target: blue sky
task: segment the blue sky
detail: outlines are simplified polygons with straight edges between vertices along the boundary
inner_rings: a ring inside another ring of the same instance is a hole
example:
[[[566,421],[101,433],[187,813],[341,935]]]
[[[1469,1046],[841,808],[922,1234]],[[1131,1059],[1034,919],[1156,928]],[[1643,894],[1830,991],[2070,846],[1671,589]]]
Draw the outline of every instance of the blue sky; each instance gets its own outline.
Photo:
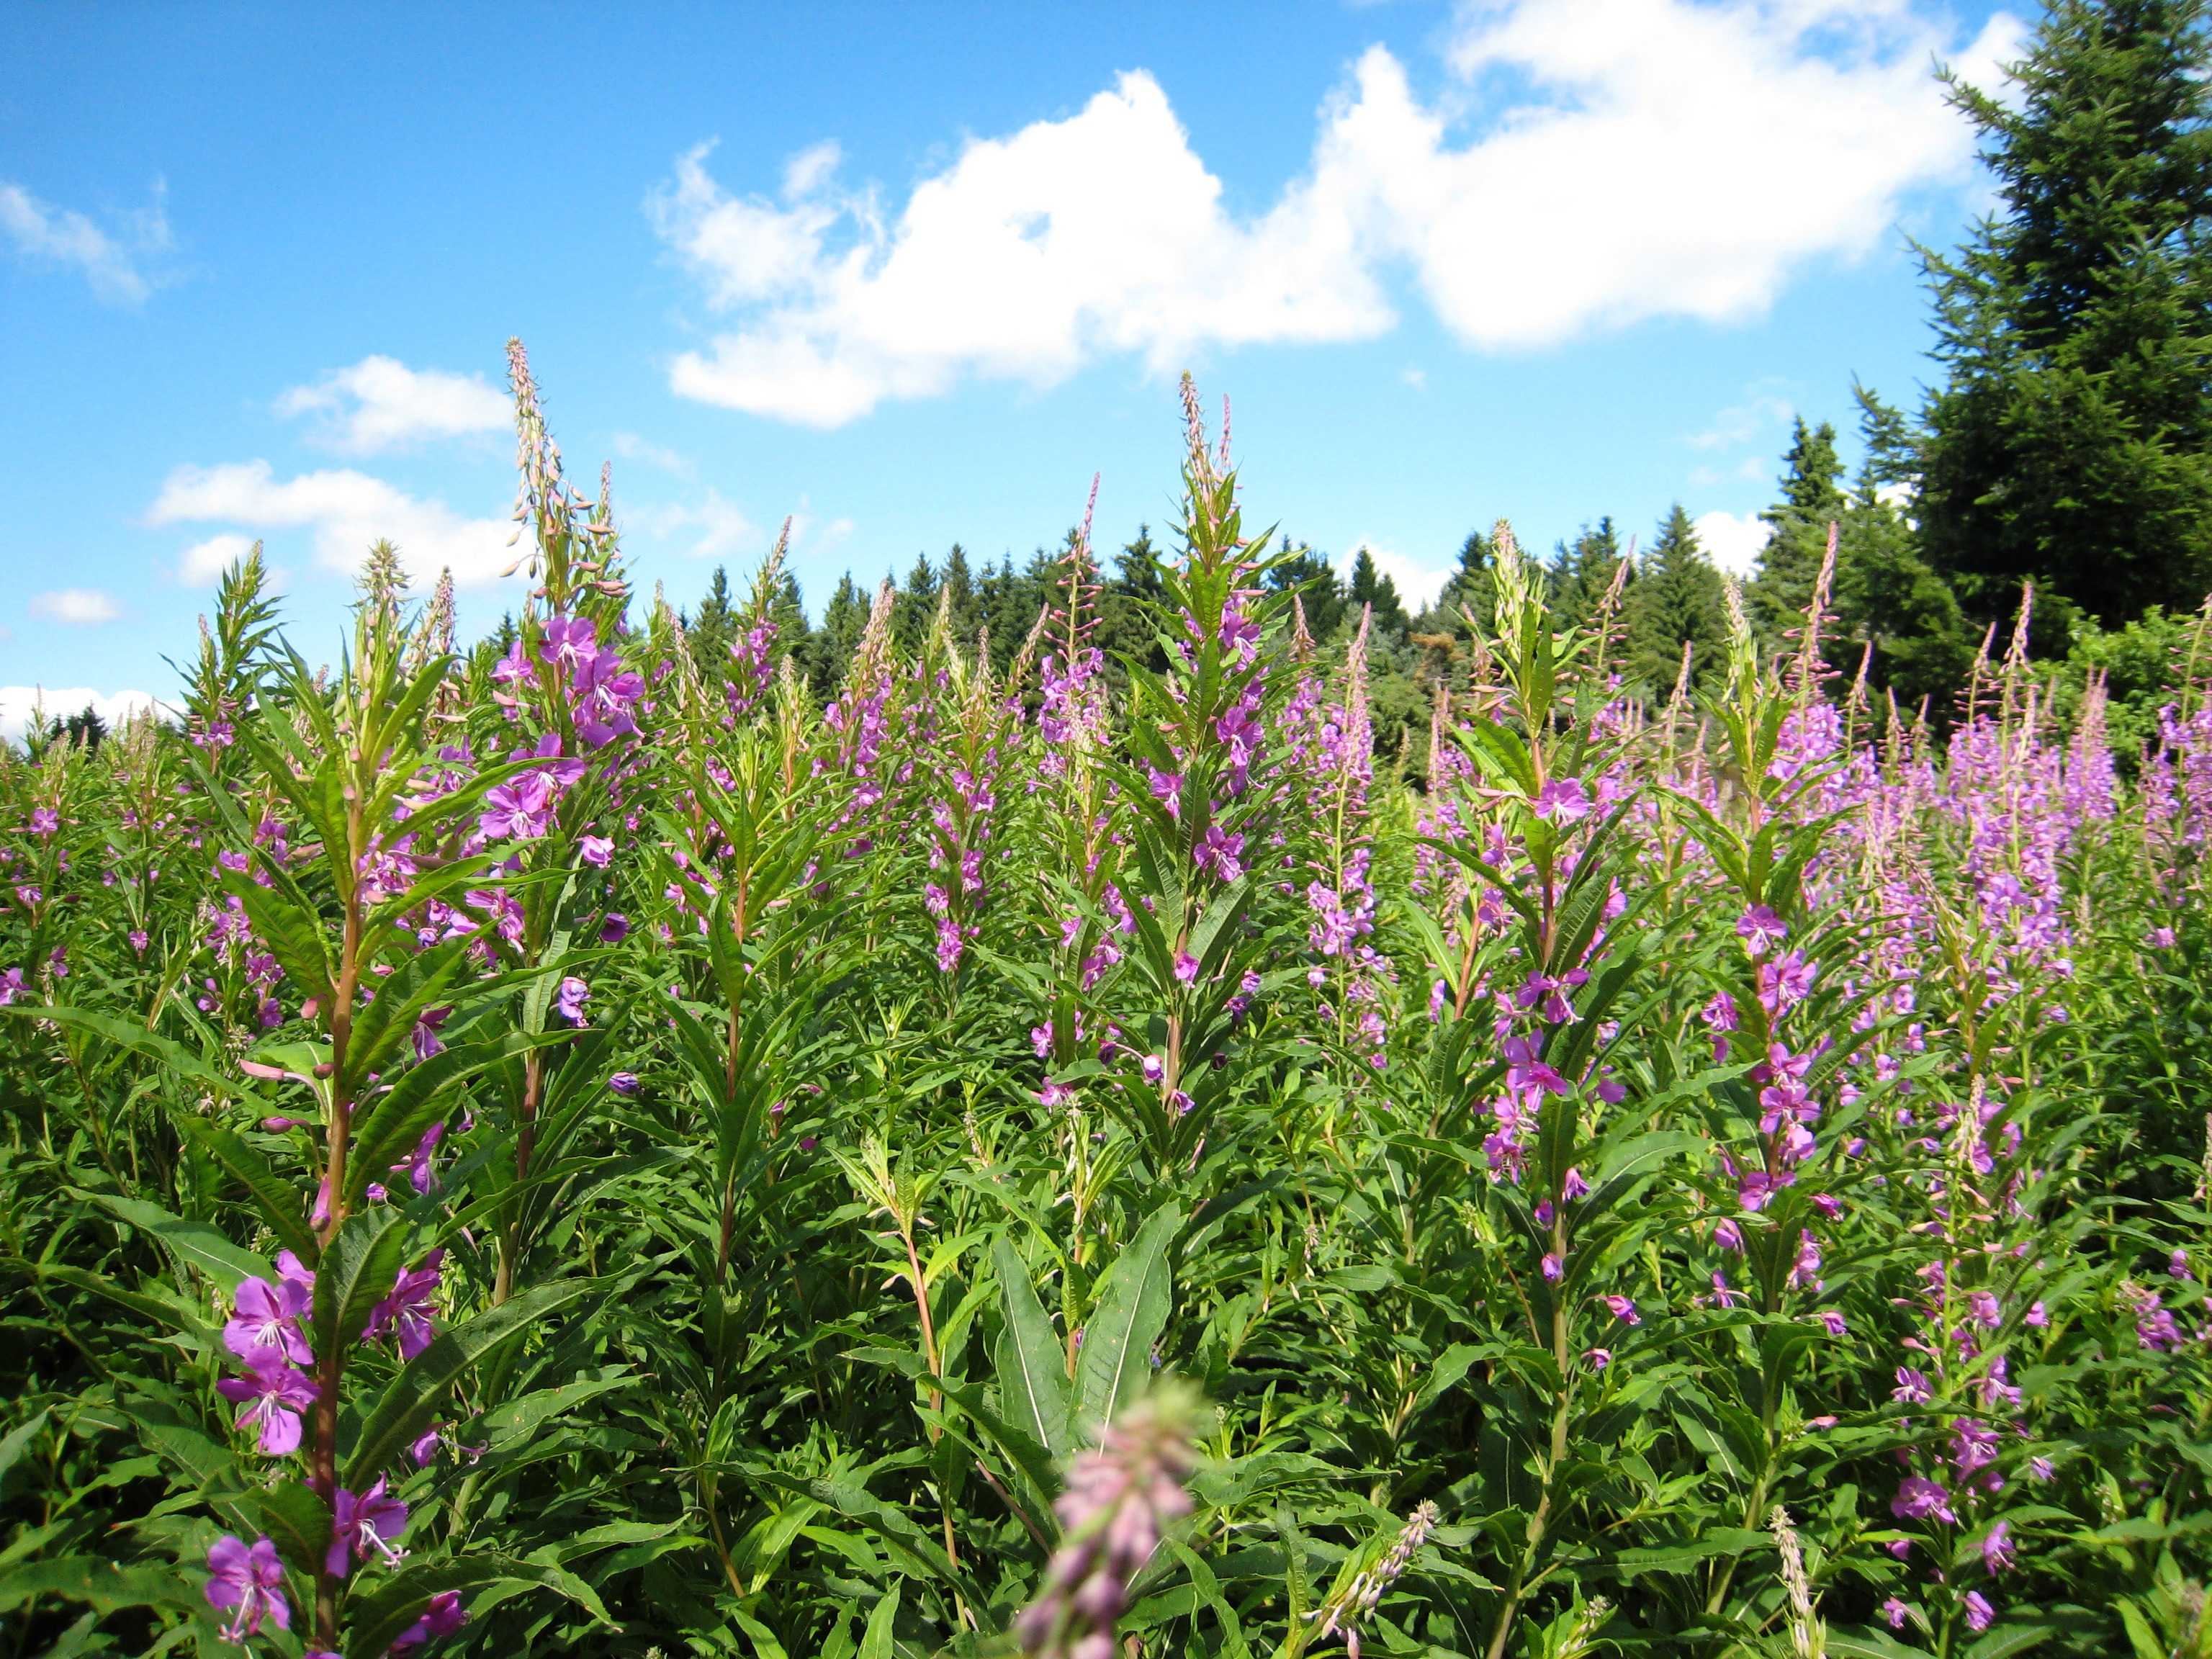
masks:
[[[366,540],[392,535],[425,586],[452,564],[469,627],[514,603],[500,568],[513,487],[502,343],[525,338],[573,475],[588,480],[606,458],[635,569],[690,604],[716,562],[748,567],[787,514],[810,607],[848,569],[867,580],[958,542],[982,558],[1058,540],[1099,472],[1098,539],[1114,544],[1172,514],[1179,441],[1174,376],[1188,366],[1215,406],[1227,394],[1251,511],[1346,560],[1364,543],[1413,591],[1448,569],[1465,532],[1503,514],[1541,549],[1603,513],[1641,533],[1680,499],[1726,561],[1747,561],[1792,411],[1845,422],[1853,375],[1906,402],[1928,374],[1926,313],[1906,235],[1948,245],[1985,201],[1968,136],[1926,73],[1938,55],[1987,85],[2023,27],[2000,7],[1899,0],[1498,0],[1494,3],[860,6],[78,6],[30,3],[0,15],[0,731],[16,726],[31,692],[167,695],[222,558],[258,535],[284,575],[292,634],[312,656],[327,653]]]

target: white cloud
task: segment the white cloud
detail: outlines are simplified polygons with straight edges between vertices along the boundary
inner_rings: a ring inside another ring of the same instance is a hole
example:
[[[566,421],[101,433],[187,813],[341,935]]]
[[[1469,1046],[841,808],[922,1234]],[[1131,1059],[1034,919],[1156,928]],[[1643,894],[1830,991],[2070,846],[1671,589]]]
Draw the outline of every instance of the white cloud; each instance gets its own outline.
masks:
[[[210,586],[216,584],[229,566],[243,558],[252,550],[253,538],[234,532],[222,532],[191,546],[179,556],[179,579],[189,586]]]
[[[426,589],[441,568],[451,567],[457,584],[489,584],[523,550],[509,542],[515,528],[510,520],[464,518],[437,501],[417,500],[384,481],[349,469],[314,471],[277,482],[267,460],[205,467],[181,466],[172,472],[146,517],[154,525],[201,522],[237,524],[254,530],[308,529],[318,563],[329,571],[349,574],[358,570],[370,544],[382,537],[394,541],[415,586]]]
[[[1753,514],[1738,515],[1717,509],[1698,516],[1692,525],[1702,549],[1721,569],[1741,577],[1751,574],[1771,532],[1771,527]]]
[[[1496,0],[1467,14],[1447,57],[1453,80],[1433,106],[1420,102],[1393,55],[1371,47],[1323,109],[1310,168],[1257,217],[1233,216],[1152,76],[1130,72],[1073,115],[974,143],[889,214],[874,191],[839,189],[834,147],[807,151],[787,171],[780,201],[724,192],[695,149],[647,204],[659,233],[732,326],[672,365],[680,395],[807,424],[836,427],[891,398],[938,395],[969,376],[1052,385],[1105,354],[1134,353],[1164,371],[1206,346],[1370,338],[1395,321],[1380,280],[1401,269],[1462,342],[1484,349],[1529,349],[1657,316],[1725,320],[1756,314],[1807,259],[1857,256],[1881,242],[1912,189],[1969,176],[1972,137],[1927,71],[1947,37],[1896,0]],[[2020,24],[2002,14],[1953,62],[1981,81],[2020,39]]]
[[[1732,448],[1778,428],[1789,422],[1796,414],[1795,406],[1784,398],[1753,387],[1743,402],[1718,412],[1708,430],[1686,436],[1685,442],[1702,449]]]
[[[349,368],[332,371],[317,386],[290,388],[276,401],[276,412],[283,416],[318,415],[316,440],[344,453],[369,454],[432,439],[457,437],[497,430],[512,423],[513,408],[506,396],[477,378],[435,369],[414,370],[393,358],[372,354]]]
[[[1371,556],[1380,574],[1391,580],[1408,614],[1418,613],[1434,602],[1455,567],[1430,567],[1406,554],[1384,546],[1370,539],[1362,539],[1341,562],[1343,574],[1348,576],[1358,551],[1363,546]]]
[[[86,687],[54,688],[0,685],[0,738],[20,743],[26,731],[33,708],[41,708],[47,720],[65,719],[90,705],[109,728],[114,729],[143,708],[167,712],[166,708],[149,693],[131,689],[107,695]]]
[[[627,432],[618,432],[614,434],[612,447],[615,454],[624,459],[635,459],[685,478],[692,477],[696,469],[690,459],[678,453],[653,445],[637,434]]]
[[[157,280],[142,267],[148,257],[167,251],[173,243],[163,206],[163,187],[157,180],[150,206],[125,215],[118,231],[106,231],[82,213],[47,204],[14,183],[0,183],[0,226],[21,255],[82,269],[97,297],[110,303],[135,306],[147,299]]]
[[[95,626],[115,620],[121,614],[114,600],[101,590],[85,588],[69,588],[40,594],[29,601],[30,614],[42,620],[72,626]]]
[[[641,508],[628,515],[633,525],[662,540],[696,530],[680,550],[696,558],[724,558],[765,552],[769,545],[769,534],[710,486],[703,501],[693,507],[673,504]]]

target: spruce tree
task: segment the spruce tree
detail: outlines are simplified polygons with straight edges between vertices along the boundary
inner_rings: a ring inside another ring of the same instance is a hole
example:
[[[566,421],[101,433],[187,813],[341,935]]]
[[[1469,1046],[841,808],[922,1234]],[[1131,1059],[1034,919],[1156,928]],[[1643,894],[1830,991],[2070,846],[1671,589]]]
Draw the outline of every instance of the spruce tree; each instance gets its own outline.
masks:
[[[1669,695],[1677,678],[1684,643],[1692,647],[1692,684],[1702,684],[1724,664],[1729,631],[1722,575],[1701,547],[1689,516],[1678,501],[1661,524],[1657,539],[1642,560],[1631,589],[1628,610],[1628,677],[1656,701]]]
[[[1346,615],[1346,599],[1333,565],[1326,555],[1303,543],[1296,545],[1289,559],[1270,571],[1263,580],[1266,586],[1275,592],[1296,592],[1304,614],[1309,634],[1317,641],[1326,641],[1334,635]]]
[[[1771,643],[1800,624],[1809,605],[1826,551],[1828,526],[1841,520],[1847,501],[1839,483],[1844,468],[1836,452],[1836,430],[1828,422],[1812,428],[1800,416],[1795,422],[1792,441],[1784,456],[1779,501],[1759,516],[1773,528],[1745,596],[1753,623]]]
[[[1941,708],[1962,682],[1977,641],[1952,590],[1923,557],[1917,527],[1906,510],[1917,479],[1913,438],[1904,416],[1863,386],[1855,385],[1864,457],[1842,513],[1838,574],[1832,607],[1839,625],[1826,658],[1840,672],[1855,675],[1866,645],[1874,647],[1869,666],[1872,688],[1893,691],[1901,703],[1911,707],[1928,698]]]
[[[1494,568],[1497,553],[1492,537],[1477,529],[1469,532],[1460,550],[1457,568],[1443,586],[1436,602],[1422,617],[1423,631],[1458,634],[1465,633],[1468,623],[1462,611],[1470,613],[1486,633],[1492,626],[1495,596]]]
[[[1363,545],[1355,555],[1352,570],[1345,586],[1346,625],[1356,628],[1364,606],[1372,606],[1372,631],[1402,636],[1410,623],[1393,579],[1380,572],[1370,550]]]
[[[1920,528],[1930,563],[1952,580],[1970,616],[1984,621],[2010,616],[2024,580],[2112,624],[2155,604],[2192,609],[2212,581],[2212,131],[2208,131],[2206,0],[2053,0],[2016,76],[2017,104],[2003,102],[1948,76],[1952,100],[1977,127],[2003,205],[1953,258],[1924,252],[1947,380],[1929,400]],[[2038,599],[2038,624],[2068,608]],[[2039,625],[2039,644],[2063,650],[2063,638]]]
[[[1572,544],[1560,543],[1547,572],[1553,610],[1565,623],[1580,628],[1590,622],[1613,584],[1623,557],[1620,540],[1610,515],[1602,517],[1594,527],[1586,523]]]
[[[836,694],[865,631],[872,606],[872,596],[863,593],[848,573],[843,574],[824,611],[822,627],[809,638],[810,660],[804,665],[816,701],[824,702]]]

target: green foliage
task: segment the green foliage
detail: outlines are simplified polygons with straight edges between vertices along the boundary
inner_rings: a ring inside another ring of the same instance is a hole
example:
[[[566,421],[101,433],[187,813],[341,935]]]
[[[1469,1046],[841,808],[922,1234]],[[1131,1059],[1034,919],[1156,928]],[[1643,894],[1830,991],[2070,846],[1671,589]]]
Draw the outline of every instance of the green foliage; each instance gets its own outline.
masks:
[[[2005,619],[2026,580],[2099,622],[2115,626],[2153,604],[2187,611],[2212,583],[2212,129],[2207,129],[2209,49],[2203,0],[2054,0],[2019,71],[2017,105],[1952,79],[1952,100],[1978,130],[2003,205],[1955,257],[1926,256],[1946,379],[1929,401],[1920,514],[1928,556],[1978,623]],[[2057,608],[2043,606],[2046,649],[2063,654],[2066,644]]]
[[[0,1615],[15,1651],[235,1653],[207,1595],[217,1540],[258,1541],[291,1620],[248,1638],[256,1652],[909,1656],[1036,1651],[1101,1618],[1140,1655],[1653,1653],[1960,1659],[2201,1650],[2207,1495],[2205,867],[2212,735],[2196,634],[2167,617],[2079,638],[2070,666],[1985,665],[1943,750],[1899,723],[1871,744],[1802,661],[1771,662],[1676,509],[1611,615],[1619,549],[1604,521],[1542,570],[1503,526],[1470,540],[1444,606],[1393,623],[1387,586],[1256,529],[1192,395],[1174,552],[1141,533],[1103,577],[1083,530],[1024,569],[931,560],[872,604],[849,581],[805,633],[779,554],[685,617],[629,594],[610,505],[567,489],[518,352],[528,586],[507,632],[451,652],[441,598],[412,607],[380,556],[335,667],[319,672],[279,636],[253,560],[225,581],[181,724],[0,752],[0,1263],[9,1342],[0,1348]],[[239,1384],[298,1339],[299,1449],[270,1444]],[[1702,672],[1658,720],[1617,683],[1623,633],[1663,694],[1687,638]],[[2131,792],[2099,738],[2173,700]],[[333,1538],[377,1484],[405,1519]],[[1870,470],[1844,512],[1888,512]]]

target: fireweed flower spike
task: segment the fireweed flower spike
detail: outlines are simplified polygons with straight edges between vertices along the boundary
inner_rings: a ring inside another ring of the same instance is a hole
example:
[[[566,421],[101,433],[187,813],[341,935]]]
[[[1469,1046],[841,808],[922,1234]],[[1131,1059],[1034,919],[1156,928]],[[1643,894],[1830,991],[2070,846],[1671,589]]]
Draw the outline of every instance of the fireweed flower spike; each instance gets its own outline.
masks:
[[[1115,1659],[1114,1636],[1131,1581],[1154,1553],[1165,1527],[1190,1510],[1191,1500],[1182,1483],[1194,1464],[1190,1437],[1198,1403],[1187,1386],[1169,1379],[1106,1428],[1097,1449],[1078,1454],[1067,1466],[1066,1489],[1054,1505],[1063,1523],[1062,1540],[1048,1563],[1039,1598],[1018,1619],[1015,1628],[1024,1652],[1044,1659]]]
[[[1412,1512],[1389,1550],[1380,1559],[1358,1571],[1319,1607],[1306,1611],[1304,1618],[1317,1622],[1310,1640],[1318,1643],[1341,1633],[1347,1659],[1358,1659],[1362,1646],[1358,1625],[1375,1611],[1385,1592],[1403,1573],[1442,1516],[1434,1502],[1424,1502]]]

